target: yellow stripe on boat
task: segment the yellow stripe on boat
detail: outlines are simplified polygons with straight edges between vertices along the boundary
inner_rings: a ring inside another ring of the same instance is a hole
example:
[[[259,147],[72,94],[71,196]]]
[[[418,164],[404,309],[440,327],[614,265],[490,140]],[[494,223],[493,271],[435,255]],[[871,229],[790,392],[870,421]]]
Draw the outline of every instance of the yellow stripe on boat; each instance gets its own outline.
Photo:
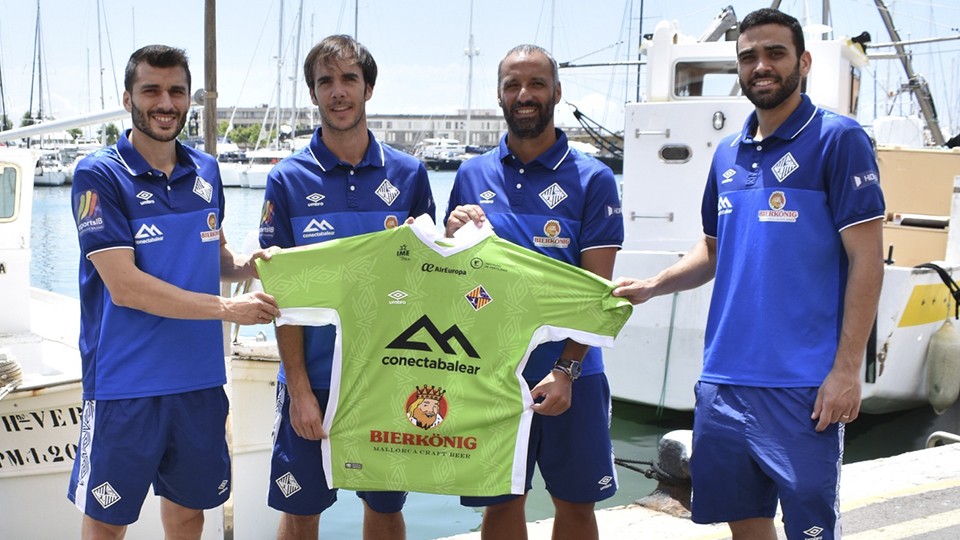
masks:
[[[922,325],[942,321],[954,315],[955,307],[949,291],[944,284],[930,284],[928,285],[918,285],[914,287],[897,327],[905,327]]]

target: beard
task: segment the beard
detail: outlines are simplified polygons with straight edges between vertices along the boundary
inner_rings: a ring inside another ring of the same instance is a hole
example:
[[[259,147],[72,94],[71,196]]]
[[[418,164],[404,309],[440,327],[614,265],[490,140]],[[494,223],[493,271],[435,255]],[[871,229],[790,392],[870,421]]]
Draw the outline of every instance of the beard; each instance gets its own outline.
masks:
[[[168,114],[179,117],[176,128],[171,134],[159,133],[151,127],[150,122],[149,114],[138,108],[131,99],[131,113],[133,125],[141,132],[150,138],[160,142],[169,142],[175,140],[181,132],[186,122],[187,118],[187,114],[182,114],[175,110],[164,111],[158,110],[153,112],[164,114]]]
[[[425,429],[429,429],[435,421],[436,419],[435,415],[429,415],[420,409],[417,408],[412,411],[412,417],[416,422],[418,427]]]
[[[793,94],[800,84],[800,65],[799,59],[796,66],[785,81],[778,75],[776,82],[780,83],[780,89],[773,92],[767,93],[763,93],[752,90],[750,86],[740,79],[740,85],[744,94],[749,100],[753,104],[759,109],[766,110],[776,108]]]
[[[527,102],[516,102],[509,109],[505,104],[502,108],[505,120],[508,125],[510,134],[520,138],[535,138],[541,135],[549,124],[553,119],[553,105],[545,107],[537,102],[529,101]],[[515,110],[524,107],[535,107],[538,113],[533,117],[517,118],[514,113]]]

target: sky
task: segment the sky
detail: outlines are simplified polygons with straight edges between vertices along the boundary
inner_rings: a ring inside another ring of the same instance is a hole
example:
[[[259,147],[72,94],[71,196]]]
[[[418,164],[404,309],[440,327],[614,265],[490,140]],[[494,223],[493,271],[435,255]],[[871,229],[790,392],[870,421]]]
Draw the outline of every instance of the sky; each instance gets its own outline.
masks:
[[[470,0],[304,0],[299,58],[295,59],[299,0],[284,0],[281,106],[292,104],[294,76],[298,105],[310,105],[299,64],[312,44],[332,33],[355,34],[371,51],[379,66],[379,78],[367,109],[370,114],[453,114],[469,105],[474,109],[496,109],[496,71],[499,60],[514,45],[531,42],[551,50],[559,62],[586,63],[622,62],[636,59],[640,32],[651,33],[659,20],[678,20],[682,32],[698,37],[726,4],[734,6],[738,18],[771,2],[751,0],[474,0],[472,12]],[[152,42],[185,48],[191,61],[194,91],[204,84],[203,0],[98,0],[85,0],[40,0],[44,114],[63,119],[96,109],[119,107],[122,90],[122,72],[131,51]],[[217,5],[217,69],[218,107],[251,106],[276,102],[281,0],[218,0]],[[37,0],[0,0],[0,71],[8,115],[18,122],[31,103],[31,85],[35,112],[40,100],[33,72]],[[561,69],[563,99],[613,131],[622,129],[624,103],[637,100],[636,66]],[[913,47],[915,69],[933,84],[941,123],[950,134],[960,130],[960,41]],[[960,3],[953,0],[888,0],[904,40],[960,35]],[[866,29],[878,43],[890,41],[872,0],[831,0],[832,25],[837,35],[856,35]],[[864,75],[863,86],[882,96],[895,89],[905,80],[898,63],[874,62]],[[780,8],[804,21],[820,23],[820,1],[783,0]],[[556,109],[558,125],[577,125],[565,102]],[[472,34],[474,50],[472,76],[467,51]],[[865,114],[872,112],[872,98],[861,100]],[[911,112],[903,100],[894,104],[894,111]],[[890,105],[883,99],[880,110]]]

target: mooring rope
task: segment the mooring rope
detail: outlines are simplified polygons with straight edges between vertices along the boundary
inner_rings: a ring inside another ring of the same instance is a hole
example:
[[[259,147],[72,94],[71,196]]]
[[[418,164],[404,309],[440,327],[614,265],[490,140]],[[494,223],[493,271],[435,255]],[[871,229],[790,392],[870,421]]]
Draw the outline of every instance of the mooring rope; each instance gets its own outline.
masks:
[[[655,479],[659,482],[663,483],[680,485],[689,483],[689,480],[677,477],[663,470],[656,461],[651,461],[635,460],[623,458],[615,458],[614,463],[620,466],[643,474],[646,478]],[[640,466],[646,466],[646,469]]]

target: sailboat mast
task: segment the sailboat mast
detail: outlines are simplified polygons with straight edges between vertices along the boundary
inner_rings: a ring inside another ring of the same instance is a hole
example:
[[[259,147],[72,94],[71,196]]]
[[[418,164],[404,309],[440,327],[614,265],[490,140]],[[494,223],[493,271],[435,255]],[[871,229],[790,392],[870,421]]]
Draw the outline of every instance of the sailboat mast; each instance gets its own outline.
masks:
[[[204,133],[204,149],[209,155],[217,156],[217,136],[218,132],[217,117],[217,58],[216,21],[216,0],[205,0],[204,7],[204,74],[205,84],[203,117]]]
[[[303,0],[300,0],[296,20],[297,33],[295,43],[292,82],[292,108],[290,118],[290,125],[293,130],[295,136],[298,121],[299,111],[297,100],[299,57],[303,24]]]
[[[916,98],[929,130],[936,145],[943,145],[946,141],[940,129],[932,98],[926,81],[916,75],[913,69],[909,54],[905,50],[898,32],[895,28],[887,7],[882,0],[875,0],[878,11],[887,29],[908,79],[909,88]]]
[[[27,116],[32,120],[33,110],[34,82],[36,79],[36,73],[38,65],[39,51],[38,53],[39,42],[40,20],[40,9],[39,0],[37,2],[37,14],[35,28],[34,50],[32,67],[31,80],[30,99],[29,108]],[[39,106],[42,112],[42,102]],[[38,112],[38,117],[42,116]]]
[[[469,26],[469,30],[468,47],[465,53],[468,57],[468,71],[467,92],[466,115],[465,138],[464,145],[471,145],[472,92],[473,64],[473,58],[479,54],[479,50],[474,47],[474,37],[472,31],[473,9],[473,0],[470,3]]]
[[[279,6],[279,19],[277,69],[276,92],[277,100],[275,120],[276,137],[275,142],[279,150],[280,127],[281,117],[281,92],[282,70],[283,44],[283,24],[284,2],[281,0]]]

